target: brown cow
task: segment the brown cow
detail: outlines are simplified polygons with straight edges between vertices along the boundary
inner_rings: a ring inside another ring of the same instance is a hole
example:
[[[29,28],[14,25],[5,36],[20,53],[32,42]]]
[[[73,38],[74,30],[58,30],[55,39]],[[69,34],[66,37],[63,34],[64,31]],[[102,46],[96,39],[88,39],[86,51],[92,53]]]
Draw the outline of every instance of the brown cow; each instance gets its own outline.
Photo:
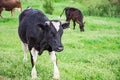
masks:
[[[19,8],[20,12],[22,12],[22,9],[20,0],[0,0],[0,15],[2,18],[1,14],[3,10],[10,11],[11,11],[11,16],[15,15],[14,14],[14,10],[15,8]]]
[[[64,8],[64,9],[60,16],[60,18],[65,10],[66,20],[66,21],[70,22],[71,18],[73,22],[73,27],[74,25],[73,30],[74,30],[76,25],[75,21],[76,22],[79,24],[80,30],[80,31],[84,31],[84,27],[83,16],[81,11],[75,8],[69,7],[68,7]]]

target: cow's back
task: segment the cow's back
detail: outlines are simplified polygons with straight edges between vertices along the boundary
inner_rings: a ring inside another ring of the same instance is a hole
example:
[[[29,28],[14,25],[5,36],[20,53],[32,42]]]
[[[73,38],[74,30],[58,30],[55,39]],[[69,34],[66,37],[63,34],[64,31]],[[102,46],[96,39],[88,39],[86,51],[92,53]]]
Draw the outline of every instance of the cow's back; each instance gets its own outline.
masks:
[[[81,22],[83,20],[83,16],[81,11],[75,8],[66,8],[66,16],[71,19],[75,20],[79,19]]]
[[[23,19],[24,22],[30,22],[28,23],[32,24],[30,23],[35,24],[40,22],[44,22],[43,23],[49,19],[40,11],[31,9],[27,9],[21,13],[19,17],[19,21],[20,23]]]
[[[72,12],[71,17],[75,20],[79,19],[77,20],[82,21],[83,21],[83,16],[80,10],[76,10]]]
[[[27,36],[35,37],[38,36],[35,32],[38,32],[39,31],[37,27],[36,28],[37,24],[42,23],[44,24],[46,20],[47,22],[48,18],[40,11],[31,9],[27,9],[21,13],[19,17],[19,30],[18,28],[19,35],[21,39],[24,43],[27,43],[26,35]]]

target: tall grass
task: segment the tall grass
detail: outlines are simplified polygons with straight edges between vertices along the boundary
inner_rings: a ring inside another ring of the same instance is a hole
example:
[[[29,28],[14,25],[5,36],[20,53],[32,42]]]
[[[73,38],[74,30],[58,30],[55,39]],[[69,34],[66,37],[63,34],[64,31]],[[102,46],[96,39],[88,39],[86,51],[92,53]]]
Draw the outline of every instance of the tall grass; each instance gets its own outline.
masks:
[[[97,1],[91,0],[71,0],[75,2],[84,4],[85,9],[83,11],[85,15],[99,16],[103,16],[116,17],[120,17],[120,0],[95,0]]]
[[[62,41],[64,46],[64,51],[57,53],[58,65],[61,77],[61,80],[120,80],[120,26],[120,19],[118,18],[101,17],[89,16],[84,16],[84,21],[86,21],[85,28],[85,32],[81,32],[80,33],[78,24],[76,25],[76,29],[72,30],[73,26],[72,21],[70,26],[71,28],[70,30],[66,29],[62,37]],[[18,36],[17,29],[18,31],[18,20],[19,12],[15,11],[15,16],[13,17],[10,16],[10,12],[8,12],[4,11],[2,14],[4,18],[5,19],[0,19],[0,80],[31,80],[31,75],[30,77],[31,70],[30,55],[28,51],[28,62],[24,63],[23,60],[23,53],[20,40]],[[45,51],[42,55],[38,57],[38,59],[36,67],[38,74],[38,78],[35,80],[52,80],[53,72],[53,65],[51,60],[47,51]],[[65,16],[63,14],[62,18],[58,18],[64,7],[69,6],[69,5],[75,7],[73,6],[80,8],[80,6],[84,7],[83,6],[82,4],[75,3],[67,1],[65,2],[64,1],[60,2],[54,3],[55,9],[53,15],[50,15],[46,14],[49,18],[50,19],[56,19],[65,20]],[[31,0],[27,2],[23,1],[22,2],[23,9],[25,9],[28,5],[43,11],[42,6],[40,3],[43,3],[39,0],[36,0],[36,2],[32,0]]]

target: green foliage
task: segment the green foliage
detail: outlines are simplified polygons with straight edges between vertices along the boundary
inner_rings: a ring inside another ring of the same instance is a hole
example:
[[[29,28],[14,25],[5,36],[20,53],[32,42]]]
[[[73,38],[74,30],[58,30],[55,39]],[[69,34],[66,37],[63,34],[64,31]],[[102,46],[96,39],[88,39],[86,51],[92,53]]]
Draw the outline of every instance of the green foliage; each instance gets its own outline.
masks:
[[[79,9],[83,12],[84,15],[95,16],[103,16],[116,17],[120,17],[120,0],[95,0],[97,1],[93,0],[73,0],[69,1],[70,2],[72,3],[70,4],[65,4],[67,5],[69,5],[64,7],[68,7],[68,6],[71,7],[75,7]],[[67,3],[68,1],[64,0],[64,1],[63,0],[61,1],[57,0],[59,1],[55,0],[53,1],[58,2],[65,2]],[[75,5],[79,4],[79,6],[78,7]]]
[[[43,7],[45,12],[52,15],[52,14],[54,10],[53,5],[53,1],[51,0],[44,0],[44,2]]]
[[[84,13],[88,15],[92,15],[96,16],[94,15],[99,16],[108,16],[113,17],[111,16],[116,17],[116,16],[120,17],[120,1],[118,0],[115,1],[117,2],[112,2],[115,0],[96,0],[98,1],[91,0],[87,0],[89,1],[84,1],[85,5],[87,5],[87,8],[86,6],[87,9],[83,12],[86,12]]]

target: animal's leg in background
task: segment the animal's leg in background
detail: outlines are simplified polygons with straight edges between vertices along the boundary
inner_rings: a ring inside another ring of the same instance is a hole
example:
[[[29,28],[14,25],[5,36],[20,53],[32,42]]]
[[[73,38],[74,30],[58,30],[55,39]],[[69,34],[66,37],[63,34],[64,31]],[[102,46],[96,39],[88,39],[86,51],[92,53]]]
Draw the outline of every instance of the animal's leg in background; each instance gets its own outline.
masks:
[[[22,11],[22,7],[20,2],[20,8],[19,6],[21,13]]]
[[[73,30],[75,30],[75,28],[76,24],[74,20],[73,21]]]
[[[54,74],[53,79],[58,80],[59,80],[60,77],[58,68],[57,63],[56,55],[54,51],[50,52],[49,53],[51,58],[54,65]]]
[[[22,8],[17,8],[17,10],[21,13],[22,12]]]
[[[32,79],[38,78],[37,77],[37,73],[35,65],[36,65],[37,57],[39,52],[33,47],[30,52],[31,56],[32,69],[31,73]]]
[[[0,17],[3,18],[1,15],[0,13]]]
[[[23,43],[22,41],[22,46],[24,54],[24,58],[23,59],[25,63],[27,60],[27,56],[28,44],[27,43]]]
[[[20,2],[17,6],[18,11],[21,13],[22,11],[22,7]]]
[[[16,9],[12,9],[11,12],[11,16],[14,16],[14,10]]]
[[[66,18],[66,21],[70,23],[70,19],[68,18]],[[69,24],[69,28],[70,30],[70,26]]]
[[[83,32],[84,32],[84,25],[82,21],[78,20],[76,21],[79,25],[80,31]]]
[[[4,9],[1,7],[0,8],[0,17],[3,18],[1,14]]]
[[[20,9],[20,12],[22,12],[22,6]]]
[[[68,18],[66,18],[66,21],[70,23],[70,19]]]

